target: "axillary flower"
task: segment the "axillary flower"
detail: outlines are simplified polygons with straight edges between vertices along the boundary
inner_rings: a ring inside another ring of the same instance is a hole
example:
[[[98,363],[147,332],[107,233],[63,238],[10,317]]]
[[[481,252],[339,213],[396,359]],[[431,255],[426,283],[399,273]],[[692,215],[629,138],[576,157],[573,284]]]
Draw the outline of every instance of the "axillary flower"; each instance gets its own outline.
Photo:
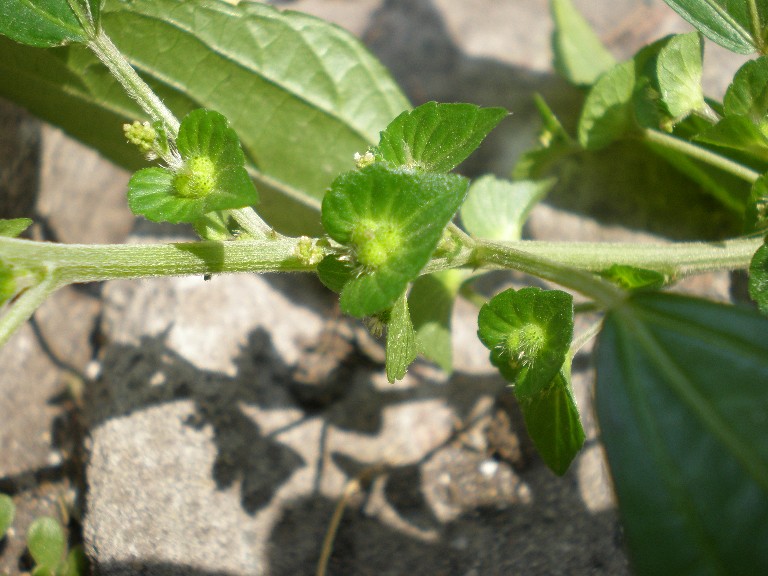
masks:
[[[244,167],[245,159],[237,135],[229,126],[225,117],[218,112],[201,109],[192,112],[182,121],[175,144],[176,150],[174,161],[166,168],[148,168],[136,172],[129,183],[128,202],[134,213],[140,214],[153,221],[182,222],[194,222],[209,212],[241,208],[255,204],[258,200],[257,192]],[[150,137],[145,125],[130,132],[141,143]]]

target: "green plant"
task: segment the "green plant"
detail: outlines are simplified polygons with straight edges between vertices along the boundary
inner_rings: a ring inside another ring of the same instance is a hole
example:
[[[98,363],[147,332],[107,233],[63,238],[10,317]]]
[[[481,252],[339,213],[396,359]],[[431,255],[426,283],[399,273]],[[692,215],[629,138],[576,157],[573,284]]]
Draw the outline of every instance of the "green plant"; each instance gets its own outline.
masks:
[[[4,538],[6,533],[12,524],[15,513],[15,506],[10,496],[0,493],[0,541]]]
[[[402,377],[419,352],[450,371],[450,310],[458,294],[479,301],[472,284],[485,270],[503,268],[525,272],[584,295],[589,303],[575,307],[568,292],[530,288],[507,290],[480,304],[478,333],[500,372],[515,387],[529,431],[544,461],[558,474],[564,473],[585,439],[570,385],[570,360],[582,344],[598,334],[596,406],[635,570],[640,574],[758,573],[767,568],[768,426],[765,386],[768,382],[768,321],[755,310],[664,293],[659,290],[692,273],[750,268],[750,292],[762,311],[768,313],[768,248],[763,243],[768,207],[768,56],[749,61],[736,75],[722,105],[705,97],[702,90],[702,34],[736,52],[767,54],[768,4],[757,0],[667,0],[698,32],[667,37],[640,50],[631,60],[617,64],[567,0],[552,0],[556,67],[567,79],[587,90],[577,126],[568,131],[543,100],[537,100],[544,124],[540,147],[526,154],[515,169],[515,182],[488,176],[471,183],[451,172],[507,114],[503,109],[431,102],[412,110],[384,69],[352,37],[316,19],[254,3],[92,0],[4,1],[0,34],[35,47],[69,46],[43,52],[0,38],[0,65],[19,81],[0,84],[0,92],[62,126],[124,166],[140,168],[131,179],[127,198],[133,211],[154,221],[191,222],[203,240],[181,244],[100,246],[44,244],[16,238],[30,221],[5,221],[0,228],[0,297],[8,303],[0,324],[2,343],[52,291],[68,283],[162,275],[277,271],[316,272],[325,285],[339,293],[342,311],[386,326],[386,371],[391,381]],[[559,243],[521,240],[522,226],[533,205],[552,189],[600,185],[608,156],[645,186],[642,205],[655,206],[651,227],[666,217],[700,230],[699,241],[655,244]],[[582,334],[573,334],[575,311],[598,310],[603,318]],[[163,167],[145,167],[126,139]],[[114,127],[136,117],[144,121],[126,125],[124,137]],[[130,99],[113,89],[118,82]],[[458,211],[463,228],[452,221]]]
[[[53,518],[44,516],[33,521],[27,532],[27,547],[35,565],[32,571],[32,576],[79,576],[87,573],[87,563],[81,546],[76,546],[67,552],[66,534],[60,523]]]

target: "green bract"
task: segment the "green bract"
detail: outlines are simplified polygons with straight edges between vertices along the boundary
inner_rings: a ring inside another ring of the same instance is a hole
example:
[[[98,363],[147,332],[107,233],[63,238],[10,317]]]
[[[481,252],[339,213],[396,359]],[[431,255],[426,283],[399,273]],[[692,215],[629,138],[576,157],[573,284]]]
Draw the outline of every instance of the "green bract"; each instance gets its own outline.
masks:
[[[738,116],[743,115],[747,116],[756,124],[761,126],[767,122],[768,108],[768,57],[763,56],[755,60],[747,61],[736,73],[725,94],[723,102],[725,116]]]
[[[535,287],[529,287],[518,290],[509,289],[497,295],[481,308],[478,320],[478,336],[485,346],[491,350],[491,361],[508,381],[515,384],[515,393],[520,398],[530,397],[549,386],[564,364],[573,334],[573,301],[569,294],[556,290],[545,291]]]
[[[386,372],[389,383],[403,378],[409,366],[417,356],[416,337],[408,307],[408,302],[405,292],[395,303],[390,313],[387,325],[386,348]]]
[[[768,378],[768,320],[751,310],[668,294],[640,293],[607,315],[597,348],[596,408],[618,498],[634,569],[638,575],[673,574],[751,574],[764,572],[768,564],[768,548],[755,544],[768,541],[768,425],[766,397]]]
[[[181,222],[194,222],[207,213],[220,210],[241,208],[255,204],[258,200],[257,192],[244,167],[244,157],[236,134],[229,126],[225,117],[217,112],[201,109],[191,112],[181,123],[176,145],[182,159],[181,166],[172,168],[146,168],[135,173],[129,183],[128,202],[133,212],[154,221]]]
[[[696,140],[744,152],[764,161],[768,159],[768,58],[762,57],[742,66],[736,74],[726,93],[723,104],[724,118],[711,128],[698,135]]]
[[[671,118],[676,121],[680,120],[692,112],[701,109],[705,106],[701,83],[702,77],[702,62],[703,52],[702,39],[698,33],[673,35],[660,50],[656,62],[655,74],[662,104]]]
[[[613,67],[599,78],[588,94],[579,120],[578,131],[579,142],[587,149],[597,150],[630,133],[636,126],[632,98],[635,88],[635,62],[630,60]]]
[[[416,336],[417,347],[420,353],[440,366],[445,372],[450,373],[453,368],[451,328],[451,318],[455,299],[461,285],[466,276],[465,272],[458,270],[447,270],[442,272],[421,276],[414,281],[408,299],[410,313]]]
[[[471,184],[467,198],[460,210],[461,219],[465,229],[472,235],[483,239],[515,241],[521,238],[523,226],[535,204],[541,200],[554,184],[554,179],[537,181],[527,180],[515,182],[499,179],[492,175],[486,175],[476,180]]]
[[[381,164],[375,164],[358,171],[347,172],[336,179],[323,200],[322,223],[330,237],[347,247],[355,272],[341,290],[341,310],[355,316],[366,316],[388,309],[405,290],[408,283],[415,279],[434,251],[446,226],[464,199],[468,181],[456,175],[423,173],[393,169]],[[327,263],[320,267],[338,271],[338,266]]]
[[[428,102],[411,111],[404,112],[391,122],[381,134],[379,145],[372,150],[376,161],[385,161],[404,168],[436,172],[447,172],[453,169],[473,152],[487,135],[508,113],[504,108],[482,108],[475,105],[459,103],[444,104],[433,102]]]

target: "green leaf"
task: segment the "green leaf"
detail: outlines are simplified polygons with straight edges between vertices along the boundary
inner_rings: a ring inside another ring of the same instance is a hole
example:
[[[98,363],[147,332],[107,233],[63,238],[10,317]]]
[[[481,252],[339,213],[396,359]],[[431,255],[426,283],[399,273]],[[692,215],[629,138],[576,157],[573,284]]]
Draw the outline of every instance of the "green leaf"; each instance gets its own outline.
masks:
[[[746,228],[747,232],[762,231],[768,230],[768,175],[763,174],[753,184],[751,189],[750,196],[746,211]]]
[[[744,0],[664,0],[668,5],[693,26],[712,41],[734,52],[742,54],[750,54],[756,51],[758,43],[752,38],[748,2]],[[759,29],[763,30],[760,24]]]
[[[194,222],[211,211],[242,208],[258,202],[258,194],[243,166],[244,158],[236,133],[229,126],[226,118],[217,112],[202,109],[191,112],[182,122],[176,143],[184,164],[175,171],[159,168],[147,168],[135,173],[129,182],[128,203],[133,212],[154,221],[181,222]]]
[[[381,164],[374,164],[361,170],[344,173],[335,180],[323,201],[322,222],[330,237],[350,248],[359,272],[343,288],[340,301],[342,310],[350,315],[362,317],[390,308],[404,291],[408,283],[415,279],[434,251],[445,227],[451,219],[466,195],[467,181],[459,176],[392,170]]]
[[[275,184],[260,186],[260,214],[275,228],[297,234],[315,234],[321,231],[318,215],[321,196],[338,174],[353,167],[353,154],[377,143],[380,131],[409,104],[387,71],[354,36],[334,25],[300,13],[278,10],[263,3],[242,2],[235,6],[224,1],[180,2],[173,0],[107,0],[102,11],[102,23],[107,33],[179,118],[199,107],[223,112],[240,137],[249,164],[267,176]],[[29,49],[0,38],[0,93],[97,148],[118,163],[134,171],[144,165],[133,147],[127,144],[119,127],[125,122],[146,117],[93,55],[79,45],[51,52]]]
[[[407,296],[404,292],[402,297],[398,298],[391,310],[387,326],[385,366],[388,380],[391,384],[404,377],[410,365],[417,357],[416,337],[409,312]]]
[[[5,534],[12,524],[15,513],[15,507],[12,498],[5,494],[0,494],[0,541],[4,538]]]
[[[550,7],[555,26],[552,38],[552,43],[554,55],[554,66],[558,73],[571,83],[581,86],[593,85],[599,76],[610,69],[616,64],[615,60],[602,43],[591,27],[574,5],[571,0],[551,0]]]
[[[759,574],[768,572],[768,549],[755,543],[768,541],[768,429],[766,385],[768,381],[768,321],[752,310],[668,294],[638,293],[607,315],[597,348],[596,410],[617,494],[627,542],[636,575]]]
[[[635,88],[635,63],[631,60],[617,65],[600,77],[587,95],[578,125],[578,138],[582,146],[590,150],[597,150],[603,148],[615,140],[622,138],[632,133],[636,127],[632,99]]]
[[[768,315],[768,247],[764,243],[756,252],[752,258],[749,270],[749,292],[752,300],[756,302],[760,310],[764,315]]]
[[[400,167],[435,172],[449,172],[471,154],[495,126],[509,114],[504,108],[482,108],[473,104],[428,102],[411,111],[404,112],[394,119],[381,134],[379,145],[372,149],[376,160],[388,162]]]
[[[515,241],[521,238],[523,226],[534,206],[544,197],[554,184],[554,179],[537,181],[527,180],[516,182],[500,179],[492,175],[486,175],[472,182],[466,200],[462,206],[460,213],[462,222],[467,232],[478,238]]]
[[[18,236],[32,224],[32,219],[26,218],[17,218],[15,219],[0,219],[0,236],[9,237],[14,238]]]
[[[648,289],[657,289],[662,287],[666,283],[666,279],[664,275],[656,271],[624,265],[615,264],[600,274],[600,275],[627,290]]]
[[[493,298],[481,308],[478,320],[478,337],[491,352],[490,359],[508,381],[515,384],[515,395],[521,399],[528,398],[543,391],[553,380],[563,366],[573,335],[573,300],[571,295],[558,290],[543,290],[535,286],[518,290],[508,289]]]
[[[764,133],[768,132],[768,84],[768,57],[763,56],[755,60],[748,61],[736,72],[723,100],[724,112],[727,117],[747,117],[755,126],[759,127]]]
[[[4,14],[0,21],[0,34],[4,35],[15,41],[35,47],[49,47],[62,45],[71,42],[86,42],[87,37],[78,19],[72,10],[67,0],[0,0],[0,14]]]
[[[721,119],[716,125],[696,136],[694,140],[744,152],[758,159],[768,160],[768,139],[747,115],[732,115]]]
[[[578,410],[573,394],[569,377],[565,373],[565,366],[555,377],[549,386],[537,393],[519,400],[528,433],[542,459],[555,474],[562,476],[568,469],[572,461],[583,445],[585,437]]]
[[[37,566],[55,569],[64,558],[64,554],[66,550],[66,537],[62,527],[58,521],[50,517],[40,517],[31,524],[27,533],[27,547],[34,561]]]
[[[658,83],[661,101],[669,115],[674,119],[681,119],[689,114],[706,106],[701,86],[703,47],[700,35],[694,32],[687,34],[679,34],[671,37],[660,50],[656,62],[656,79]]]
[[[453,368],[451,320],[455,299],[466,274],[459,270],[448,270],[442,272],[421,276],[414,281],[408,297],[408,302],[411,318],[415,331],[418,350],[428,359],[436,363],[447,373],[451,373]]]

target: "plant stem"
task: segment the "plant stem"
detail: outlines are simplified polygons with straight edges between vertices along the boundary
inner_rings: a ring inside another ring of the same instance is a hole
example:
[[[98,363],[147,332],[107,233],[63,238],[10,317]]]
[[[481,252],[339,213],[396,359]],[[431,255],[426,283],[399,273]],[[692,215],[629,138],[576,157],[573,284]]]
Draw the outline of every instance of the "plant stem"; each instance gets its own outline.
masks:
[[[558,284],[589,296],[603,306],[607,308],[612,306],[624,298],[625,292],[604,279],[599,278],[590,273],[550,259],[544,256],[510,246],[514,243],[502,243],[478,241],[475,251],[475,260],[478,265],[496,265],[520,271]]]
[[[98,30],[89,43],[88,46],[119,82],[127,92],[153,120],[163,122],[168,128],[173,139],[177,136],[180,124],[178,120],[133,68],[103,30]]]
[[[668,149],[676,151],[720,169],[750,183],[754,183],[760,176],[760,173],[716,153],[694,144],[662,132],[647,128],[642,130],[643,137],[648,141]]]
[[[762,238],[757,237],[711,242],[638,243],[564,242],[535,241],[499,242],[476,241],[480,244],[499,250],[508,249],[546,258],[583,271],[596,272],[604,271],[615,264],[625,265],[657,271],[674,279],[710,271],[744,269],[748,267],[754,253],[762,244]],[[480,261],[478,266],[484,266],[486,262]]]
[[[7,265],[30,269],[47,269],[55,280],[56,287],[71,283],[98,281],[123,278],[240,272],[263,272],[314,271],[316,266],[302,261],[298,254],[299,238],[281,238],[221,242],[207,241],[166,244],[70,245],[37,242],[8,238],[0,238],[0,260]]]
[[[253,240],[220,242],[209,241],[161,244],[83,245],[47,243],[0,236],[0,261],[7,265],[27,269],[49,270],[55,276],[57,287],[65,284],[115,279],[214,273],[257,272],[314,271],[316,266],[302,261],[298,254],[299,238],[279,237]],[[458,267],[485,268],[510,268],[533,274],[579,290],[575,285],[582,281],[589,285],[596,281],[591,274],[619,264],[654,270],[675,278],[709,271],[747,268],[754,253],[762,243],[762,238],[745,238],[712,243],[605,243],[532,241],[496,242],[477,240],[475,249],[464,249],[456,256],[432,260],[422,273],[428,273]],[[568,280],[575,271],[581,280]]]

